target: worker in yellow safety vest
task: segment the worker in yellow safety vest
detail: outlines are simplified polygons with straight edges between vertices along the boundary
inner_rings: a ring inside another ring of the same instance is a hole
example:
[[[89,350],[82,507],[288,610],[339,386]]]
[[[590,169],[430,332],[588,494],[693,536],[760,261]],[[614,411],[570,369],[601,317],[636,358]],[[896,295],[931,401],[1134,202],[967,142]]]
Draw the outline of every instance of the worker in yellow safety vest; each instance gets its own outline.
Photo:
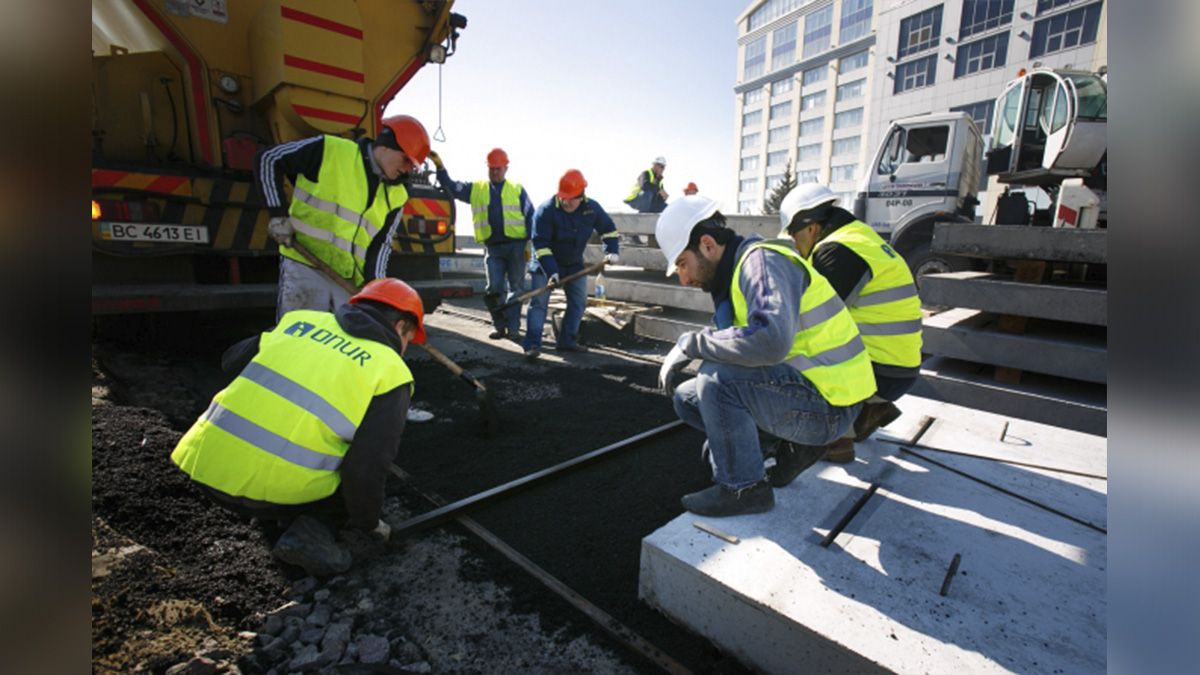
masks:
[[[855,458],[854,442],[865,440],[879,427],[889,424],[901,415],[894,402],[911,389],[919,375],[922,341],[921,301],[907,262],[869,226],[838,205],[838,197],[827,186],[813,183],[796,187],[781,201],[781,236],[790,237],[799,253],[826,278],[843,301],[857,324],[871,361],[878,391],[863,407],[851,434],[832,443],[826,457],[828,461],[844,463]]]
[[[710,292],[714,305],[713,327],[683,333],[662,364],[658,384],[669,391],[672,374],[694,358],[702,360],[697,376],[674,388],[673,403],[679,417],[707,435],[703,453],[711,462],[715,485],[682,498],[683,508],[699,515],[718,517],[767,511],[774,507],[774,489],[788,485],[802,471],[818,461],[828,445],[850,428],[865,401],[876,391],[868,354],[853,319],[830,285],[791,246],[766,241],[757,236],[742,237],[727,227],[715,201],[699,196],[686,196],[668,206],[658,219],[655,236],[667,261],[668,275],[678,271],[680,284]],[[773,464],[765,467],[761,437],[772,438]]]
[[[424,344],[423,307],[419,294],[401,280],[386,278],[372,281],[333,313],[299,309],[285,314],[274,329],[234,345],[223,355],[222,366],[238,376],[214,397],[209,407],[181,438],[170,459],[216,502],[243,515],[291,522],[272,549],[276,557],[318,576],[342,573],[351,565],[351,553],[335,541],[333,531],[343,528],[386,540],[391,528],[381,519],[386,473],[398,450],[415,381],[402,356],[410,343]]]
[[[486,292],[498,307],[501,296],[507,302],[524,291],[524,282],[534,211],[531,201],[521,184],[506,180],[509,158],[503,148],[494,148],[487,154],[488,180],[469,183],[455,181],[451,179],[438,152],[431,152],[429,156],[436,166],[439,184],[456,199],[470,204],[475,239],[485,250]],[[520,342],[520,305],[516,304],[504,311],[502,315],[493,317],[494,330],[488,337],[494,340],[505,338]]]
[[[664,157],[658,156],[653,160],[651,168],[640,173],[631,191],[624,201],[628,205],[640,213],[661,213],[666,207],[666,201],[668,194],[663,186],[663,174],[665,170],[666,161]]]
[[[406,114],[383,119],[378,137],[355,141],[332,135],[320,135],[270,147],[257,154],[254,164],[255,177],[269,213],[268,233],[279,244],[280,266],[276,319],[295,309],[333,311],[350,297],[341,286],[313,267],[292,243],[298,243],[355,286],[386,276],[392,241],[408,196],[405,185],[412,172],[424,162],[431,146],[429,137],[421,122]],[[284,177],[293,184],[292,197],[289,205],[284,190]]]

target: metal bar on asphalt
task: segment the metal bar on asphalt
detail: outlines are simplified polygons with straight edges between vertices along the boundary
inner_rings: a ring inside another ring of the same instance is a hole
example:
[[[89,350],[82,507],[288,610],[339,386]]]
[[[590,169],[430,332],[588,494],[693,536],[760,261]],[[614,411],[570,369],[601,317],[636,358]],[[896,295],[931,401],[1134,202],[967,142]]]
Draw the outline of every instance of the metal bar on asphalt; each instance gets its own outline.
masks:
[[[681,419],[665,424],[526,476],[522,477],[407,520],[393,529],[392,536],[445,522],[459,513],[486,501],[565,471],[576,468],[618,450],[626,448],[653,437],[667,432],[682,428],[685,424]]]
[[[961,560],[961,553],[956,553],[953,557],[945,576],[940,591],[940,596],[946,596],[948,592],[951,583],[958,570]]]

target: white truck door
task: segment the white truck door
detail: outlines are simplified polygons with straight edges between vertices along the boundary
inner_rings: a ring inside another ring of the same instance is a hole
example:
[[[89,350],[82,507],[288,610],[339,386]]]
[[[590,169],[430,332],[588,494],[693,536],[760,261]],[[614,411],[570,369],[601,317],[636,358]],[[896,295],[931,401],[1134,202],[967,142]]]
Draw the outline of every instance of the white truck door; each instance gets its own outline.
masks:
[[[935,123],[915,123],[893,126],[874,167],[872,179],[872,188],[868,196],[870,224],[877,230],[896,231],[919,216],[936,211],[953,211],[957,193],[957,185],[951,185],[948,180],[951,164],[958,159],[951,150],[954,146],[954,124],[943,121]]]
[[[1048,137],[1042,160],[1042,167],[1060,172],[1090,171],[1099,163],[1107,148],[1106,126],[1107,118],[1107,104],[1106,85],[1101,78],[1088,74],[1068,72],[1056,76],[1059,81],[1056,86],[1052,110],[1048,110]]]
[[[995,109],[992,127],[992,139],[987,155],[987,174],[1009,174],[1016,172],[1018,155],[1016,149],[1020,147],[1022,131],[1022,120],[1024,116],[1025,91],[1028,78],[1023,77],[1009,83],[999,99]]]
[[[1075,94],[1073,84],[1055,74],[1056,83],[1053,96],[1044,101],[1038,122],[1046,136],[1046,141],[1041,165],[1048,170],[1057,168],[1075,126]]]

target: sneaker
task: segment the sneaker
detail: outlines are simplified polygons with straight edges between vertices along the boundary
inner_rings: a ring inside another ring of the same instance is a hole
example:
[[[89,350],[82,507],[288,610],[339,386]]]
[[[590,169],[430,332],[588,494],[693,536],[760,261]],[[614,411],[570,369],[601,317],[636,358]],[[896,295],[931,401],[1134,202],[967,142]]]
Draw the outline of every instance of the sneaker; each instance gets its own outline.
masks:
[[[507,333],[506,329],[496,329],[488,335],[488,338],[492,340],[498,340],[506,337]]]
[[[865,403],[854,423],[854,441],[865,441],[879,428],[887,425],[899,418],[903,412],[891,402],[885,402],[879,403]]]
[[[310,575],[316,577],[325,577],[346,572],[350,567],[352,560],[351,553],[337,544],[332,533],[322,522],[310,516],[299,516],[279,538],[272,550],[272,554],[283,562],[303,568]]]
[[[781,488],[790,484],[801,473],[813,465],[825,455],[826,447],[800,444],[778,439],[774,445],[774,465],[767,468],[766,472],[768,481],[772,487]]]
[[[848,438],[841,438],[828,446],[828,451],[825,456],[826,461],[837,463],[849,463],[854,461],[855,457],[854,439]]]
[[[713,517],[724,517],[765,512],[771,510],[774,505],[773,491],[766,479],[746,488],[735,490],[720,484],[716,484],[704,490],[686,495],[681,498],[681,505],[688,511],[697,515]]]
[[[407,422],[420,423],[428,422],[434,418],[434,413],[420,409],[410,405],[406,414]]]
[[[580,344],[566,345],[559,344],[555,346],[556,351],[563,352],[570,352],[581,353],[587,351],[586,347]]]
[[[532,362],[539,358],[541,353],[540,349],[531,347],[524,350],[524,355],[527,360]]]

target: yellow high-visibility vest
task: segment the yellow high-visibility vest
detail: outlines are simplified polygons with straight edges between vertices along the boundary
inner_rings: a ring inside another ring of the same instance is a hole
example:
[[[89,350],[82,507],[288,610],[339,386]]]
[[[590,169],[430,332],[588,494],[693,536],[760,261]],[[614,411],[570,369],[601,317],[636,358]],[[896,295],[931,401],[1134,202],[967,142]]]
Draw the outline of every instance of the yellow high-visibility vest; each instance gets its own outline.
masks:
[[[501,188],[501,205],[505,237],[516,240],[524,240],[526,236],[526,223],[520,204],[521,184],[506,181]],[[488,217],[491,181],[476,181],[472,186],[470,201],[476,241],[481,244],[487,241],[491,236],[492,232]]]

